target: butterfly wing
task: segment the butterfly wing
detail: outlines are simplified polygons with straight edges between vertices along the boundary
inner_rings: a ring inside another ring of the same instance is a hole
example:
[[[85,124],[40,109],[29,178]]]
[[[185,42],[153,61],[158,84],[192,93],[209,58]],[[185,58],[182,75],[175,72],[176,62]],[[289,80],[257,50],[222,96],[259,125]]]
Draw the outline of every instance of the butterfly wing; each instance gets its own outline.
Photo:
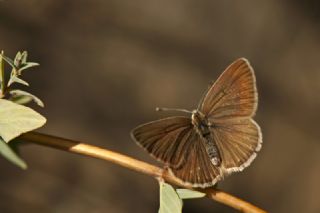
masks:
[[[244,58],[240,58],[234,62],[228,67],[226,69],[208,91],[203,100],[200,104],[198,110],[205,114],[209,120],[226,119],[238,117],[252,117],[256,111],[258,99],[257,96],[256,82],[254,73],[248,61]]]
[[[193,187],[199,187],[204,188],[209,187],[214,185],[223,178],[223,174],[221,173],[221,169],[217,167],[212,164],[206,150],[204,141],[201,141],[205,138],[201,138],[199,134],[195,130],[191,132],[191,136],[189,140],[192,142],[192,147],[191,145],[187,151],[186,149],[186,163],[182,164],[179,168],[170,168],[173,175],[180,179],[185,183]]]
[[[211,129],[213,134],[213,138],[220,152],[219,151],[222,161],[222,167],[225,169],[226,173],[231,173],[237,171],[242,171],[245,167],[249,166],[256,156],[256,152],[260,150],[262,142],[262,135],[259,127],[256,122],[251,119],[231,119],[231,120],[220,122],[215,122],[215,127]]]
[[[139,126],[132,130],[131,134],[133,139],[143,148],[147,151],[154,157],[159,160],[167,164],[171,167],[178,167],[185,162],[185,152],[189,149],[188,147],[192,145],[192,141],[190,139],[193,126],[190,118],[179,116],[174,117],[170,117],[147,123]]]
[[[187,184],[194,187],[208,187],[214,185],[217,181],[221,179],[220,170],[211,163],[205,148],[204,143],[196,131],[191,123],[191,119],[186,117],[171,117],[155,121],[141,125],[134,129],[131,134],[134,140],[154,157],[159,160],[167,164],[172,174]]]
[[[255,114],[258,101],[255,76],[252,68],[247,60],[242,57],[231,64],[221,75],[209,90],[200,105],[199,109],[206,117],[212,126],[210,129],[222,159],[222,167],[225,169],[226,173],[230,173],[234,171],[241,171],[251,163],[255,157],[257,152],[261,148],[262,140],[262,136],[259,125],[250,118]]]
[[[169,165],[171,172],[178,178],[194,187],[200,187],[205,188],[213,185],[222,178],[226,174],[236,171],[240,171],[251,163],[261,146],[262,138],[259,126],[251,119],[255,112],[257,107],[257,92],[255,82],[255,77],[251,67],[246,59],[241,58],[237,60],[228,67],[208,91],[199,105],[198,110],[204,114],[209,122],[213,140],[217,146],[222,160],[221,166],[218,167],[213,165],[207,153],[203,137],[198,134],[189,117],[171,117],[152,122],[139,126],[132,131],[132,136],[135,141],[157,159]]]

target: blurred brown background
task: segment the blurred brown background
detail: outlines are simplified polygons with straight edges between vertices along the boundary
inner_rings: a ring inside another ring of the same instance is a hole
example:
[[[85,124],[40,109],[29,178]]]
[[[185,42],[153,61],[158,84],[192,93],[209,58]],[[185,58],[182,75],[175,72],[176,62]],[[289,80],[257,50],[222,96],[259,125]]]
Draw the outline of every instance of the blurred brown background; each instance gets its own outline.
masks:
[[[32,84],[27,89],[42,98],[46,105],[44,109],[35,108],[47,117],[48,123],[40,131],[105,147],[150,162],[154,162],[146,153],[131,141],[129,131],[138,124],[169,115],[153,111],[156,106],[169,107],[195,108],[208,83],[216,78],[228,64],[238,57],[247,57],[256,71],[259,94],[259,106],[256,119],[263,129],[264,143],[262,149],[254,163],[242,173],[231,176],[220,184],[220,188],[272,212],[320,212],[320,154],[319,134],[320,84],[320,6],[318,1],[208,1],[177,0],[171,1],[137,0],[113,1],[9,0],[0,0],[0,48],[13,58],[17,50],[29,50],[29,60],[38,62],[42,65],[25,73],[24,78]],[[22,146],[21,152],[30,169],[22,171],[0,158],[0,212],[158,212],[158,184],[153,179],[109,163],[35,145]],[[232,209],[207,199],[185,201],[184,212],[236,212]]]

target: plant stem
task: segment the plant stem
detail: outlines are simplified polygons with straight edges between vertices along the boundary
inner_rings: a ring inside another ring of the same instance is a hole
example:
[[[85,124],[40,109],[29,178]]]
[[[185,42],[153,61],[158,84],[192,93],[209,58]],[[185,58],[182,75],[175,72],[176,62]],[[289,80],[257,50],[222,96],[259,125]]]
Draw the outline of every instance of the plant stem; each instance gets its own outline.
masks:
[[[23,140],[31,142],[37,144],[51,147],[69,152],[87,156],[112,162],[112,163],[120,165],[127,168],[153,177],[158,179],[161,178],[165,181],[172,184],[182,187],[191,189],[191,187],[185,184],[177,178],[172,175],[166,170],[139,160],[105,149],[83,143],[80,142],[53,136],[35,132],[29,132],[18,137]],[[227,193],[220,190],[215,189],[211,188],[205,189],[194,189],[205,193],[208,198],[212,199],[229,206],[242,212],[251,213],[262,213],[267,212],[247,202]]]
[[[0,56],[0,80],[1,86],[0,90],[1,88],[0,98],[4,98],[3,97],[5,93],[5,87],[6,85],[5,80],[4,65],[4,61],[2,55],[3,57],[4,53],[5,52],[1,51]]]

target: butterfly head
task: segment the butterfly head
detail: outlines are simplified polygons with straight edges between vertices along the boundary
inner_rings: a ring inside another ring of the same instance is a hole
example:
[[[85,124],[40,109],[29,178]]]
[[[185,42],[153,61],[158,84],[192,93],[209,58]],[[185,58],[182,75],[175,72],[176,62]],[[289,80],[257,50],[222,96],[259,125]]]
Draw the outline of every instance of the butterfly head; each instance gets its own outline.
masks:
[[[192,113],[192,117],[191,115],[192,120],[192,124],[197,127],[204,125],[206,120],[205,115],[198,110],[193,110]]]

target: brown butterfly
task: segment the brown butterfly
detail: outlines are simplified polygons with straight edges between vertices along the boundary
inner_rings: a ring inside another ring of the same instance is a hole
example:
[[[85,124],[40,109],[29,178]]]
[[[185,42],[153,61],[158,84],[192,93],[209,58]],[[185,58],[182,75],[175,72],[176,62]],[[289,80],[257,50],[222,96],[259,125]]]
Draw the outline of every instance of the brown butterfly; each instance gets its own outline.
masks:
[[[172,109],[173,110],[187,112],[191,113],[191,117],[179,116],[165,118],[141,125],[132,130],[131,134],[133,139],[154,157],[168,166],[170,172],[186,184],[195,187],[199,187],[203,188],[212,186],[229,174],[235,172],[241,171],[253,161],[261,147],[262,141],[262,136],[259,125],[252,118],[256,112],[258,99],[254,72],[247,59],[241,58],[235,61],[225,70],[214,84],[209,89],[200,102],[198,108],[191,112],[186,110]],[[162,110],[171,110],[166,108],[161,109]]]

